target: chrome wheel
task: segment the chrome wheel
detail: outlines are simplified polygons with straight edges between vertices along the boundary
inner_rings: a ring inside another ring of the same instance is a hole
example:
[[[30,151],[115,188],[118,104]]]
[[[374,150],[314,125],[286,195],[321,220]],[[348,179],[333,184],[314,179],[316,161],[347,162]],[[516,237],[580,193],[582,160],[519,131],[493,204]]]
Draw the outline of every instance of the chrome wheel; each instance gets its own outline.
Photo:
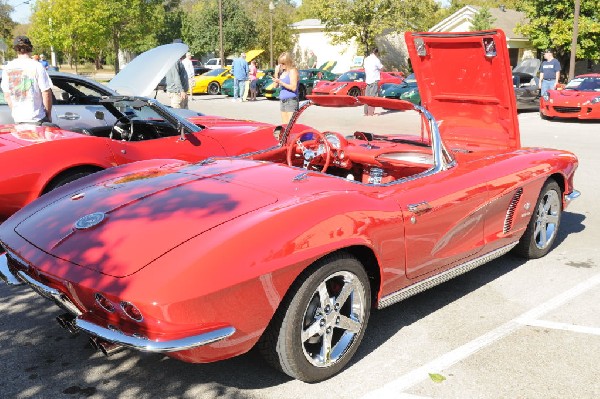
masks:
[[[316,367],[328,367],[337,362],[353,344],[356,337],[363,330],[366,302],[365,288],[359,279],[351,272],[344,271],[330,275],[316,289],[305,311],[302,331],[300,332],[303,352],[307,360]]]
[[[539,249],[546,249],[553,241],[558,229],[559,217],[561,210],[561,201],[556,191],[551,190],[546,192],[539,203],[536,211],[534,236],[536,247]]]

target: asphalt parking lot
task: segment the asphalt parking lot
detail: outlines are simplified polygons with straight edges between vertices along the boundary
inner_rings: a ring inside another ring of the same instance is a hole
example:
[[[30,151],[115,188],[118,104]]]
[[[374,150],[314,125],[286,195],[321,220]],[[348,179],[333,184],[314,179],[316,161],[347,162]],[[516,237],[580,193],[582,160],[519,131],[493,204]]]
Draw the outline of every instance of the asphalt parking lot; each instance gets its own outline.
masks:
[[[62,311],[26,288],[0,285],[0,398],[229,398],[233,399],[284,398],[391,398],[408,399],[565,398],[600,399],[600,250],[597,243],[600,233],[599,171],[600,123],[552,121],[542,121],[537,113],[519,114],[522,145],[567,149],[578,155],[580,164],[575,180],[576,188],[583,194],[564,213],[556,246],[545,258],[527,261],[508,255],[400,303],[372,313],[365,339],[351,363],[342,373],[323,383],[308,384],[290,379],[269,368],[255,352],[213,364],[188,364],[161,356],[125,350],[107,358],[90,348],[84,335],[69,336],[53,319]],[[195,96],[189,107],[210,114],[280,123],[279,103],[262,99],[256,102],[235,103],[221,96]],[[345,124],[369,123],[358,108],[344,109]],[[325,110],[322,123],[332,123]],[[161,92],[158,98],[163,102],[166,98]]]

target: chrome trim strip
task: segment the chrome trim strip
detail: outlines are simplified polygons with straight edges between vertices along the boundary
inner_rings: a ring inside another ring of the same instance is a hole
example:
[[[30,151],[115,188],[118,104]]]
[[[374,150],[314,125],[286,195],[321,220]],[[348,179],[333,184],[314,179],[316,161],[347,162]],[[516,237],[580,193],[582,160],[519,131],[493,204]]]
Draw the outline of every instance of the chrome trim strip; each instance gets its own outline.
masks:
[[[83,313],[62,293],[58,290],[47,286],[38,281],[35,280],[22,271],[19,271],[17,274],[19,278],[29,285],[32,289],[42,296],[55,302],[58,306],[75,315],[79,315]]]
[[[578,198],[581,194],[579,191],[575,190],[574,189],[571,193],[566,195],[565,197],[565,201],[569,203],[570,202]]]
[[[7,254],[3,252],[0,256],[0,280],[4,281],[8,285],[15,286],[24,284],[18,277],[13,274],[9,268],[8,263]]]
[[[507,253],[519,243],[517,241],[481,256],[477,258],[433,276],[390,294],[381,299],[378,305],[378,309],[381,309],[401,301],[426,290],[432,287],[447,281],[457,276],[465,273]]]
[[[127,335],[121,332],[110,330],[97,325],[82,319],[78,318],[75,321],[76,326],[93,336],[100,338],[112,343],[121,345],[142,351],[159,353],[166,352],[173,352],[185,350],[209,344],[226,338],[234,334],[236,330],[232,327],[225,327],[220,329],[205,333],[180,339],[167,341],[155,341]]]

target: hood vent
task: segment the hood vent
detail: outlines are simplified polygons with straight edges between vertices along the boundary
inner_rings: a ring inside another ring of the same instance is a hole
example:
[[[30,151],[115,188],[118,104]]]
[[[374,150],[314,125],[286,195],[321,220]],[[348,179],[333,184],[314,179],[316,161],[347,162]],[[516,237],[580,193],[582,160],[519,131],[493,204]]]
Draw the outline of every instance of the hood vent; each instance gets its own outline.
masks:
[[[518,204],[523,192],[523,188],[519,188],[515,193],[509,205],[504,223],[503,232],[505,234],[511,230],[513,226],[514,214]]]

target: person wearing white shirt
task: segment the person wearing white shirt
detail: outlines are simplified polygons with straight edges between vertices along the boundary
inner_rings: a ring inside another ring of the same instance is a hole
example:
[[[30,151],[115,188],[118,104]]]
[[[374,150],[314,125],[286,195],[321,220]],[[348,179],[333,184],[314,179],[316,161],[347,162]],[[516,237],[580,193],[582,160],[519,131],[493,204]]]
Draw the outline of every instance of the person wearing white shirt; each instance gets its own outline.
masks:
[[[365,82],[367,85],[365,92],[365,96],[378,96],[379,87],[380,73],[383,69],[383,65],[378,57],[379,51],[377,47],[375,47],[369,56],[365,58],[364,62],[365,78]],[[365,116],[373,116],[376,108],[365,105],[364,108],[364,112]]]
[[[183,65],[185,69],[189,82],[189,96],[192,101],[193,101],[193,95],[192,90],[195,84],[194,77],[195,76],[194,67],[192,61],[192,54],[188,51],[185,58],[182,62]]]
[[[30,40],[25,36],[17,36],[13,42],[13,47],[18,55],[16,59],[9,62],[4,68],[2,76],[1,87],[15,123],[32,123],[40,125],[44,123],[51,123],[52,119],[51,113],[52,103],[52,82],[46,70],[41,63],[31,58],[33,47]]]

